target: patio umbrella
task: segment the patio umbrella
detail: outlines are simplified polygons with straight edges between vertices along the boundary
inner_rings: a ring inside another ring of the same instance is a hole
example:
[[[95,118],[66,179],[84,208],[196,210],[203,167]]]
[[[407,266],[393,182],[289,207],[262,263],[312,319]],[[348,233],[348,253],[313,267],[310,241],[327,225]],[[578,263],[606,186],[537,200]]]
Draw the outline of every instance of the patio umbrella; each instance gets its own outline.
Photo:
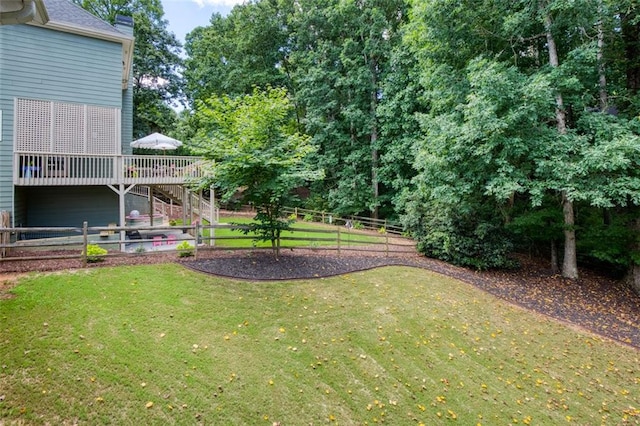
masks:
[[[182,145],[182,142],[167,136],[160,133],[154,133],[149,135],[131,142],[130,146],[134,148],[155,149],[166,150],[175,149]]]
[[[178,148],[178,146],[169,143],[163,142],[154,146],[152,149],[160,150],[164,151],[169,150],[174,150]]]

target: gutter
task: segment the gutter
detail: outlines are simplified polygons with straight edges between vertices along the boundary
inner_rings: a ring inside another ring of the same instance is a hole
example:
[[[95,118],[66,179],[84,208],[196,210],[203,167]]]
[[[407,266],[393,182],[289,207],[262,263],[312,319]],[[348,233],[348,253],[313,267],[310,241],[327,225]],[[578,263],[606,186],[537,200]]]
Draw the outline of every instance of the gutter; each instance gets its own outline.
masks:
[[[18,10],[7,12],[0,12],[0,25],[13,24],[20,24],[29,22],[33,21],[36,15],[36,6],[34,0],[22,0],[23,7]]]

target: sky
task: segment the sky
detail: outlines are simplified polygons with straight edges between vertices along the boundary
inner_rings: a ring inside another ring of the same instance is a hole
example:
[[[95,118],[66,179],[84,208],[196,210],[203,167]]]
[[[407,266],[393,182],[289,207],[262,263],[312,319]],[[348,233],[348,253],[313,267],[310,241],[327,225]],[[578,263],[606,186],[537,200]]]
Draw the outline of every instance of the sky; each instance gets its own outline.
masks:
[[[176,35],[177,38],[184,44],[186,34],[190,32],[195,28],[199,26],[208,26],[211,15],[216,12],[224,16],[230,12],[234,5],[243,3],[243,0],[161,0],[165,14],[164,17],[169,23],[168,30]]]

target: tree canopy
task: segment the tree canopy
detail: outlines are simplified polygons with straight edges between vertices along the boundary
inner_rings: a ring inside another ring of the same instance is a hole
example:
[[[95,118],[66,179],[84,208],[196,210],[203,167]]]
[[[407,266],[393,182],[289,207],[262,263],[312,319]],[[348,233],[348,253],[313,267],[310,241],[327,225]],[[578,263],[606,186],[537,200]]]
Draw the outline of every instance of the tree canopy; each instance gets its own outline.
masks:
[[[179,99],[179,75],[183,75],[186,106],[175,127],[189,146],[203,148],[202,141],[209,141],[209,150],[201,151],[216,162],[216,180],[227,196],[244,187],[248,201],[268,205],[271,196],[283,201],[292,185],[306,185],[312,196],[302,202],[308,207],[344,214],[363,214],[401,220],[426,254],[477,268],[512,266],[514,250],[542,253],[569,278],[578,277],[578,263],[593,263],[633,270],[638,262],[640,130],[640,7],[632,0],[414,0],[254,0],[235,7],[228,16],[214,14],[207,26],[196,28],[186,38],[184,72],[179,72],[181,62],[170,54],[176,45],[167,34],[158,0],[84,0],[85,5],[106,16],[125,4],[134,13],[150,12],[147,18],[140,17],[139,78],[139,123],[155,124],[168,117],[154,100]],[[287,171],[295,157],[326,171],[322,180]],[[144,86],[156,77],[168,85]],[[275,192],[250,192],[265,185]],[[157,63],[152,51],[166,52]],[[291,160],[277,157],[281,152],[291,153]],[[640,289],[640,268],[635,270]]]
[[[200,130],[196,152],[211,160],[210,174],[200,182],[201,186],[214,185],[224,202],[237,195],[243,204],[250,204],[256,208],[258,224],[250,228],[263,240],[271,242],[276,253],[278,253],[280,233],[289,226],[289,221],[283,217],[283,207],[292,205],[296,197],[294,190],[322,177],[323,172],[307,160],[314,150],[309,137],[297,132],[294,120],[294,110],[284,88],[268,88],[262,91],[256,88],[253,93],[233,98],[226,96],[214,97],[198,102],[196,114],[203,125]]]
[[[139,138],[154,132],[167,132],[175,126],[177,115],[172,108],[183,102],[181,69],[182,71],[181,45],[173,33],[168,31],[168,22],[164,18],[164,11],[160,0],[72,0],[77,4],[110,24],[114,24],[116,15],[133,16],[134,23],[133,92],[134,111],[133,124],[133,139]]]

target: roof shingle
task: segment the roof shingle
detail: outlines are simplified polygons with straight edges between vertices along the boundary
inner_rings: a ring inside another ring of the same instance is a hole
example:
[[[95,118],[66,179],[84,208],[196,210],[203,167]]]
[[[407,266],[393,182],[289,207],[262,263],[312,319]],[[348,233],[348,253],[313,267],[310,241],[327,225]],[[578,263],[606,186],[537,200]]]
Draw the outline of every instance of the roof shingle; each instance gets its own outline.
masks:
[[[55,22],[62,23],[76,27],[85,28],[120,36],[124,35],[114,27],[68,0],[44,0],[45,5],[51,22]]]

